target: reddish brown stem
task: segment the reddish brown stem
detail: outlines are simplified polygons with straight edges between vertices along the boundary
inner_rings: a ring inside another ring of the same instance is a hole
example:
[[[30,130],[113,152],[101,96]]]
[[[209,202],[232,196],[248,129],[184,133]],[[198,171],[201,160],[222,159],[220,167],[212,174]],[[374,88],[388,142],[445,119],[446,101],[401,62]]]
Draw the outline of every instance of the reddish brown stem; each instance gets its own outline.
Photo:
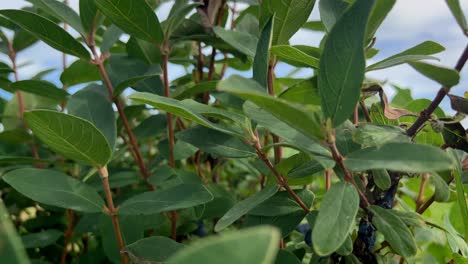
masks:
[[[407,131],[406,134],[411,137],[415,136],[420,129],[424,124],[429,119],[431,115],[437,108],[442,101],[449,92],[449,88],[445,87],[441,87],[436,96],[430,105],[425,109],[421,112],[419,117]],[[463,67],[468,59],[468,44],[464,50],[455,67],[455,71],[456,69],[459,73]]]
[[[67,228],[64,234],[64,247],[62,251],[60,264],[65,264],[66,262],[66,257],[68,252],[67,247],[71,240],[76,222],[76,218],[73,210],[66,210],[66,214],[68,221],[68,223]]]
[[[177,212],[172,210],[170,219],[171,221],[171,237],[175,242],[177,239]]]
[[[100,168],[99,166],[98,171],[102,181],[105,193],[105,197],[107,202],[107,209],[112,221],[113,226],[117,241],[121,257],[122,263],[127,264],[128,260],[126,254],[123,252],[124,244],[118,219],[118,212],[114,205],[111,189],[109,184],[107,167],[105,166]]]
[[[162,56],[163,80],[165,96],[170,98],[170,91],[168,75],[168,71],[169,53],[170,49],[168,45],[166,40],[161,48]],[[170,167],[175,168],[174,147],[175,143],[174,138],[174,133],[172,121],[172,114],[167,111],[167,133],[169,145],[169,163]],[[170,219],[171,225],[171,236],[174,241],[176,241],[177,231],[177,212],[172,210]]]
[[[136,138],[131,128],[125,113],[122,105],[118,97],[115,97],[113,93],[114,89],[106,70],[104,66],[104,58],[98,55],[94,44],[93,37],[94,33],[90,33],[90,42],[89,47],[93,54],[94,58],[94,62],[98,68],[104,83],[107,89],[109,96],[114,103],[117,109],[123,125],[127,134],[129,139],[128,143],[131,151],[133,151],[138,166],[141,174],[145,182],[150,190],[154,190],[154,186],[148,182],[150,174],[145,165],[140,151],[138,147],[138,143]]]
[[[262,150],[262,148],[259,142],[258,135],[257,135],[255,140],[252,145],[255,149],[258,157],[266,164],[275,177],[277,181],[278,185],[279,185],[285,189],[289,194],[301,207],[306,213],[310,212],[309,208],[302,200],[291,188],[287,182],[287,181],[276,169],[267,156]]]
[[[424,194],[427,183],[429,178],[429,174],[428,173],[424,173],[422,176],[419,192],[415,202],[416,204],[416,212],[420,208],[423,202],[424,198]]]
[[[175,167],[174,152],[174,133],[172,121],[172,114],[168,112],[167,113],[167,130],[169,145],[169,164],[171,167]],[[170,96],[170,90],[168,76],[168,55],[167,53],[163,53],[162,58],[163,76],[163,80],[165,96],[169,98]]]
[[[18,70],[16,62],[16,51],[15,51],[11,42],[6,42],[9,53],[8,55],[11,61],[14,77],[15,82],[19,82],[19,77]],[[21,121],[23,125],[25,130],[27,131],[29,130],[27,125],[23,118],[24,116],[25,108],[24,104],[23,95],[21,91],[17,89],[16,93],[19,109],[19,118]],[[35,160],[39,160],[40,159],[37,148],[36,144],[32,140],[30,143],[31,152]],[[40,168],[44,168],[42,163],[38,163],[37,162],[36,167]]]
[[[365,117],[367,122],[370,123],[372,122],[372,120],[369,113],[367,108],[364,102],[365,101],[361,101],[359,102],[363,113]]]
[[[269,95],[274,96],[275,96],[274,83],[274,72],[276,63],[274,60],[270,60],[268,67],[267,78],[267,87]],[[277,164],[281,161],[282,157],[282,147],[276,144],[280,142],[280,138],[277,136],[273,134],[272,139],[273,137],[273,143],[275,144],[274,149],[274,158],[275,164]]]
[[[327,191],[331,188],[331,182],[332,170],[330,169],[325,169],[324,178],[325,176],[325,187]]]
[[[346,167],[344,163],[344,157],[342,156],[337,148],[334,140],[328,140],[327,143],[332,154],[332,156],[335,161],[344,173],[345,177],[345,180],[354,185],[359,195],[362,205],[366,208],[370,206],[370,204],[367,198],[355,181],[352,173]]]
[[[198,42],[198,52],[197,61],[197,65],[199,80],[200,82],[203,81],[204,77],[204,56],[202,50],[202,43],[200,42]]]
[[[357,104],[354,110],[353,117],[353,122],[354,126],[358,126],[359,122],[359,117],[358,106]]]

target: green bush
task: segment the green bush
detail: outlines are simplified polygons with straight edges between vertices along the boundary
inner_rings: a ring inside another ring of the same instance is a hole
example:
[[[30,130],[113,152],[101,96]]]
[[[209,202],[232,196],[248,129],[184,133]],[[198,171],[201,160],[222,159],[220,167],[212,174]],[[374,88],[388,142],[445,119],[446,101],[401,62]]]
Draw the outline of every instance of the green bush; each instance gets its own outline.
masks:
[[[245,10],[237,10],[235,1],[217,0],[193,1],[175,0],[167,20],[160,22],[155,12],[161,1],[127,0],[79,0],[79,15],[64,2],[53,0],[29,0],[34,6],[18,10],[0,10],[0,51],[11,59],[0,63],[0,87],[12,95],[11,99],[0,101],[2,130],[0,134],[0,263],[306,263],[468,263],[468,225],[467,192],[468,146],[466,132],[460,122],[468,111],[468,100],[449,93],[459,82],[459,73],[468,58],[468,47],[464,51],[454,69],[427,63],[445,48],[433,41],[426,41],[371,65],[365,62],[377,53],[375,33],[397,0],[281,0],[244,1],[251,4]],[[405,63],[442,86],[433,100],[414,100],[409,90],[398,88],[393,100],[389,101],[379,81],[366,78],[365,73]],[[40,40],[63,53],[62,88],[43,80],[44,71],[29,80],[19,80],[16,55]],[[320,47],[289,45],[289,40],[301,27],[324,32]],[[313,75],[306,78],[275,77],[275,66],[279,61],[298,69],[313,69]],[[447,0],[447,4],[466,35],[468,28],[459,1]],[[446,96],[457,113],[453,116],[445,114],[438,106]],[[187,72],[179,79],[170,74],[173,65],[182,66]],[[314,7],[320,10],[321,21],[307,21]],[[253,78],[227,73],[231,70],[253,73]],[[70,65],[65,61],[67,55],[79,58]],[[67,31],[68,26],[78,33],[75,37]]]

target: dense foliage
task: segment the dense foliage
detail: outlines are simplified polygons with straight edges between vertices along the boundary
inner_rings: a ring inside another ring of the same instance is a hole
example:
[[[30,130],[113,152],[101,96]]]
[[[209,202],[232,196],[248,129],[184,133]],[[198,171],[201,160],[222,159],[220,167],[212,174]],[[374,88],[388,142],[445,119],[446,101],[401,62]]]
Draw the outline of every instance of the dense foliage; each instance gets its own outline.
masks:
[[[468,263],[468,222],[467,193],[468,146],[466,132],[460,122],[468,112],[468,99],[450,94],[450,89],[459,83],[459,73],[468,58],[468,48],[464,50],[454,69],[432,64],[444,47],[432,41],[425,41],[371,65],[365,62],[377,53],[375,33],[397,0],[245,0],[247,8],[239,10],[236,1],[218,0],[191,1],[175,0],[167,20],[160,22],[155,12],[161,1],[141,0],[79,0],[79,14],[64,2],[56,0],[29,0],[34,6],[18,10],[0,10],[0,49],[10,60],[0,62],[0,87],[12,97],[0,101],[2,129],[0,135],[0,263],[7,263],[303,263]],[[366,78],[365,73],[405,63],[442,86],[433,100],[411,98],[411,90],[395,87],[397,92],[390,102],[382,88],[383,82]],[[63,69],[60,76],[61,87],[41,79],[51,71],[47,69],[28,80],[19,80],[20,67],[15,56],[39,40],[63,53]],[[289,39],[301,28],[325,32],[320,46],[289,45]],[[313,75],[306,78],[275,77],[276,63],[287,63],[298,69],[313,69]],[[467,23],[458,0],[446,0],[464,35],[468,34]],[[450,101],[456,115],[448,115],[438,106],[444,98]],[[175,64],[184,67],[187,74],[176,78],[169,71]],[[321,21],[307,21],[314,7],[320,10]],[[77,58],[68,66],[66,56]]]

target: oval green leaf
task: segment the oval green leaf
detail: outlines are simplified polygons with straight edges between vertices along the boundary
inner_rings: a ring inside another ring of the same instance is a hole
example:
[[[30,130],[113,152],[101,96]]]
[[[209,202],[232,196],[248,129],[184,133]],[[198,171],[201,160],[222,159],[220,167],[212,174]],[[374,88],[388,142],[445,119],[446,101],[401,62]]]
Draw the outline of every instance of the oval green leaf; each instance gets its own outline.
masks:
[[[49,82],[41,80],[24,80],[16,82],[10,84],[10,88],[16,90],[20,90],[52,99],[52,100],[60,102],[64,100],[69,94],[64,90],[57,87],[53,84]]]
[[[196,147],[205,152],[221,157],[240,158],[250,157],[256,155],[255,150],[244,142],[239,139],[221,132],[201,126],[194,126],[176,134],[177,138],[186,142]]]
[[[138,38],[157,44],[162,43],[164,37],[163,34],[160,23],[155,13],[145,0],[95,0],[95,3],[105,16],[111,20],[116,25],[129,34]]]
[[[93,166],[105,166],[109,160],[112,154],[110,146],[105,137],[91,122],[75,116],[48,110],[35,110],[30,112],[26,112],[24,117],[29,127],[39,139],[40,139],[56,152],[68,158]]]
[[[202,184],[180,184],[173,187],[166,189],[143,193],[132,197],[124,202],[119,209],[119,214],[124,215],[149,215],[167,211],[171,211],[193,207],[197,205],[204,204],[213,200],[213,196]]]
[[[17,263],[26,264],[30,263],[23,245],[17,233],[14,225],[11,220],[11,216],[5,207],[2,200],[0,200],[0,241],[2,241],[2,245],[0,248],[0,257],[2,260],[2,262],[9,263]]]
[[[278,186],[269,186],[258,192],[246,199],[239,202],[232,207],[216,224],[214,228],[216,232],[218,232],[224,229],[229,226],[242,216],[246,214],[251,210],[271,197],[278,191]]]
[[[103,86],[92,84],[71,95],[67,105],[68,113],[87,120],[91,122],[94,126],[102,132],[112,150],[113,149],[116,141],[117,133],[115,114],[112,106],[112,102],[101,91],[107,94]]]
[[[449,88],[458,84],[460,80],[460,74],[456,70],[427,63],[423,62],[410,62],[409,65],[415,69],[415,70],[424,75],[430,79],[435,81],[445,87]]]
[[[81,182],[69,176],[57,171],[31,168],[24,168],[11,171],[4,175],[2,179],[16,190],[26,196],[35,201],[49,205],[90,213],[95,213],[102,212],[104,208],[104,202],[97,192],[92,188]]]
[[[297,64],[298,66],[307,67],[311,67],[317,69],[319,64],[319,59],[313,57],[309,55],[297,48],[292,46],[284,45],[278,45],[280,46],[275,46],[271,47],[271,53],[275,55],[281,59],[281,58],[285,60],[285,62],[293,62]]]
[[[248,264],[273,263],[275,259],[278,248],[278,242],[280,238],[280,233],[276,228],[264,226],[262,227],[252,228],[229,233],[200,240],[177,253],[166,262],[169,264],[204,263],[210,263],[222,261],[223,264]]]
[[[184,244],[178,243],[171,239],[166,237],[160,236],[150,236],[152,237],[145,238],[128,245],[122,251],[129,255],[132,260],[134,260],[134,263],[162,263],[166,261],[169,257],[173,255],[178,251],[183,249],[186,247]]]
[[[312,231],[312,241],[315,252],[321,256],[326,256],[336,251],[345,241],[355,222],[355,218],[359,208],[359,197],[356,188],[350,184],[342,182],[339,182],[331,187],[329,191],[325,195],[321,203],[319,212]]]
[[[335,127],[341,124],[351,116],[359,99],[361,90],[361,85],[364,79],[365,65],[364,40],[367,22],[375,0],[357,0],[341,17],[333,27],[328,36],[320,59],[320,64],[318,74],[318,87],[320,92],[321,98],[322,109],[326,117],[331,119]]]
[[[395,214],[394,214],[392,209],[385,209],[375,205],[371,205],[369,209],[373,212],[372,222],[376,229],[383,234],[385,238],[388,242],[395,252],[404,257],[410,257],[415,255],[417,251],[415,240],[411,232],[402,220]]]
[[[429,55],[435,54],[443,51],[446,49],[438,43],[431,41],[426,41],[413,47],[402,52],[389,57],[381,61],[371,65],[366,68],[366,71],[370,71],[375,70],[382,69],[398,65],[409,62],[428,59],[434,59],[438,60],[438,59]]]
[[[70,7],[66,4],[62,2],[55,0],[28,0],[36,6],[48,13],[50,15],[57,18],[61,21],[66,23],[76,30],[78,32],[82,34],[86,33],[82,25],[81,20],[78,14]]]
[[[231,93],[244,99],[249,100],[270,113],[290,126],[296,129],[305,135],[314,139],[319,139],[323,138],[323,133],[319,114],[315,106],[309,105],[294,104],[282,99],[272,97],[261,91],[262,89],[259,84],[252,80],[237,75],[233,75],[225,80],[219,82],[218,87],[219,90]]]
[[[371,169],[385,169],[397,171],[418,173],[423,172],[439,171],[453,168],[453,163],[449,156],[442,150],[434,146],[408,143],[390,143],[380,146],[382,147],[372,147],[363,149],[353,152],[346,156],[345,161],[345,165],[350,169],[354,171],[363,171]]]
[[[65,53],[84,59],[90,59],[90,54],[83,46],[62,28],[51,21],[41,16],[31,12],[20,10],[0,10],[0,15],[10,20],[22,28],[54,48]]]

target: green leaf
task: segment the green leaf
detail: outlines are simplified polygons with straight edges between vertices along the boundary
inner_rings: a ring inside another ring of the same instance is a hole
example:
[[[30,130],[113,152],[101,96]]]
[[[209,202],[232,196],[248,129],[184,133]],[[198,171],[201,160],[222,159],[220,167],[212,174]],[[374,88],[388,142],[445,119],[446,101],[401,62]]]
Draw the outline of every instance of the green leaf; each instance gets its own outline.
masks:
[[[310,79],[306,79],[298,82],[290,86],[278,95],[279,98],[298,103],[303,104],[307,104],[316,105],[320,106],[320,97],[318,94],[317,82],[317,78],[313,77],[315,78]]]
[[[60,102],[66,99],[70,95],[66,91],[57,87],[53,84],[49,82],[40,80],[25,80],[21,81],[18,81],[10,84],[10,88],[14,90],[20,90],[52,99],[52,100]]]
[[[454,16],[458,24],[459,24],[465,35],[468,35],[468,25],[459,0],[446,0],[447,5],[448,5],[450,10]]]
[[[111,157],[112,153],[109,144],[103,134],[89,121],[70,115],[58,112],[46,110],[35,110],[30,112],[26,112],[24,117],[29,127],[38,138],[48,145],[51,149],[68,158],[94,166],[105,166]]]
[[[90,59],[90,53],[76,40],[62,28],[46,18],[30,12],[21,10],[0,10],[0,15],[10,20],[33,35],[52,47],[58,50],[71,55],[88,60]]]
[[[19,28],[15,30],[15,34],[13,40],[13,48],[17,53],[25,49],[30,47],[38,41],[38,38],[33,35],[29,32],[22,28]]]
[[[446,152],[434,146],[408,143],[391,143],[380,146],[382,147],[370,147],[353,152],[346,156],[345,161],[345,165],[350,169],[354,171],[363,171],[371,169],[385,169],[406,172],[424,172],[439,171],[453,168],[453,163]]]
[[[278,249],[277,245],[280,238],[280,235],[277,229],[272,227],[262,226],[263,227],[252,228],[224,234],[200,240],[184,249],[181,250],[167,261],[168,264],[197,263],[212,263],[215,259],[215,262],[222,259],[222,262],[226,264],[236,264],[240,263],[245,264],[273,263]]]
[[[395,252],[404,257],[410,257],[415,255],[417,251],[417,247],[413,236],[408,228],[402,220],[398,216],[394,214],[392,209],[384,209],[378,206],[371,205],[369,209],[373,212],[372,222],[376,229],[384,235],[385,239],[390,245]]]
[[[245,32],[240,32],[231,30],[227,30],[221,27],[217,26],[213,28],[213,30],[217,36],[236,49],[244,54],[253,58],[255,55],[257,46],[258,38]]]
[[[285,59],[285,62],[291,61],[298,64],[299,66],[306,67],[311,67],[317,69],[319,64],[319,59],[315,58],[292,46],[285,45],[281,45],[279,46],[275,46],[271,47],[271,53],[279,57],[280,58]]]
[[[311,138],[306,136],[297,130],[291,127],[286,123],[282,120],[278,118],[251,102],[246,102],[243,107],[245,112],[251,119],[256,121],[260,125],[266,128],[276,135],[277,135],[281,138],[286,142],[290,144],[307,153],[314,155],[318,155],[327,157],[331,157],[329,150],[324,147],[319,143]]]
[[[289,40],[307,21],[315,4],[315,0],[285,0],[281,1],[273,0],[261,0],[260,11],[261,15],[260,22],[260,26],[263,27],[267,22],[270,16],[274,15],[272,45],[280,45],[287,44]]]
[[[200,3],[193,3],[189,4],[186,4],[178,8],[177,8],[176,4],[174,4],[169,15],[167,20],[164,22],[163,26],[165,34],[166,39],[169,39],[171,35],[183,22],[186,16],[196,7],[202,4]]]
[[[298,257],[291,252],[285,249],[281,249],[278,253],[275,263],[276,264],[300,264],[303,262],[299,260]]]
[[[139,102],[148,104],[158,108],[159,109],[164,111],[169,112],[177,116],[191,120],[198,124],[202,125],[209,128],[231,135],[242,138],[245,136],[242,133],[234,131],[230,129],[217,124],[211,122],[200,114],[194,109],[196,106],[188,100],[180,101],[174,99],[147,93],[134,93],[129,97],[133,100]]]
[[[19,119],[20,114],[19,109],[18,99],[15,93],[7,103],[4,110],[3,114],[2,123],[5,130],[24,129],[24,122]],[[23,92],[22,95],[25,112],[36,109],[56,109],[57,102],[44,97],[25,92]]]
[[[152,43],[147,41],[142,40],[134,37],[131,37],[126,44],[126,49],[129,57],[137,58],[149,64],[160,64],[162,61],[161,57],[162,55],[160,49],[156,49]]]
[[[423,227],[425,224],[424,218],[419,214],[415,212],[407,211],[392,210],[392,213],[399,217],[406,225],[410,226]]]
[[[311,105],[304,105],[296,104],[280,99],[272,97],[261,91],[262,88],[253,80],[244,78],[240,76],[232,75],[225,80],[221,81],[218,85],[219,90],[231,93],[242,98],[253,102],[290,126],[296,129],[305,135],[314,139],[321,139],[323,136],[320,118],[317,108]]]
[[[246,199],[241,201],[236,204],[220,219],[219,219],[214,228],[215,232],[219,232],[229,226],[242,216],[246,214],[258,205],[262,203],[275,194],[278,190],[278,186],[274,185],[275,186],[269,186],[258,192]]]
[[[161,93],[153,83],[146,83],[145,80],[150,80],[155,77],[160,79],[161,69],[159,65],[157,64],[148,65],[142,61],[137,59],[134,59],[122,54],[120,55],[112,56],[109,62],[106,66],[106,70],[114,87],[114,95],[118,95],[122,93],[125,88],[130,87],[144,92]],[[146,87],[152,85],[155,87]],[[137,86],[140,84],[144,86]]]
[[[204,204],[214,199],[212,195],[202,184],[179,184],[171,188],[138,194],[125,201],[119,208],[119,214],[124,215],[149,215],[167,211],[171,211],[193,207],[197,205]]]
[[[374,0],[357,0],[341,17],[331,30],[327,39],[320,59],[320,63],[318,75],[318,85],[321,97],[322,109],[326,117],[331,119],[335,127],[342,123],[351,116],[360,97],[361,85],[364,79],[365,66],[364,39],[367,21],[373,6]]]
[[[84,29],[85,29],[87,33],[99,26],[98,11],[95,2],[95,0],[80,0],[79,3],[79,13],[80,19]]]
[[[468,114],[468,99],[462,97],[449,94],[448,94],[451,104],[451,108],[456,111],[461,113]]]
[[[276,193],[276,194],[260,204],[255,207],[249,211],[249,215],[266,216],[280,216],[303,211],[303,210],[293,198],[286,191],[282,191]],[[307,190],[299,190],[295,192],[306,204],[311,205],[315,197],[311,191]]]
[[[448,185],[444,179],[438,174],[436,173],[432,173],[431,180],[435,187],[434,198],[435,201],[440,202],[446,202],[449,200],[450,196],[450,189]]]
[[[298,226],[307,214],[303,211],[294,212],[286,215],[278,216],[267,216],[247,215],[244,221],[243,228],[258,226],[266,225],[273,226],[277,228],[281,231],[281,238],[287,238],[290,233],[294,231],[297,226]]]
[[[326,256],[336,251],[348,237],[348,235],[354,225],[356,216],[359,208],[359,197],[355,187],[350,184],[342,182],[333,185],[323,198],[321,203],[319,212],[312,231],[312,240],[314,251],[320,256]]]
[[[173,255],[177,252],[185,248],[186,246],[182,244],[178,243],[171,239],[166,237],[160,236],[152,236],[137,241],[133,243],[126,246],[123,250],[135,263],[146,262],[156,262],[161,263],[167,261],[167,259]]]
[[[409,65],[422,74],[431,79],[437,82],[443,86],[449,88],[458,84],[460,80],[460,75],[456,70],[435,65],[427,63],[421,62],[410,62]]]
[[[465,242],[468,241],[468,202],[467,204],[462,177],[463,173],[463,169],[461,164],[464,154],[461,150],[449,149],[449,153],[456,166],[453,172],[455,184],[456,185],[457,203],[461,213],[461,219],[463,219],[464,238]]]
[[[171,95],[173,98],[181,100],[181,99],[185,99],[195,95],[200,94],[204,92],[208,92],[215,91],[218,83],[218,81],[204,81],[206,82],[201,82],[196,84],[192,86],[187,87],[183,86],[184,87],[178,87],[175,92]]]
[[[100,47],[102,53],[108,53],[117,41],[118,43],[120,36],[125,33],[118,27],[114,25],[109,25],[111,26],[107,27],[102,37],[102,41]]]
[[[373,179],[376,185],[382,190],[386,190],[390,188],[391,186],[391,179],[389,174],[387,170],[383,169],[373,169],[372,172]]]
[[[78,32],[84,35],[86,32],[83,27],[79,16],[72,8],[62,2],[55,0],[28,0],[38,7],[43,10],[50,15],[69,25],[73,28]]]
[[[25,248],[40,248],[52,245],[57,242],[57,241],[63,234],[64,233],[60,231],[55,229],[50,229],[35,233],[29,234],[22,236],[21,237],[22,241]]]
[[[259,83],[263,87],[267,88],[268,70],[269,65],[270,61],[270,48],[272,44],[272,40],[274,20],[274,15],[268,19],[267,22],[261,31],[260,37],[257,44],[255,55],[253,63],[253,79]]]
[[[314,21],[308,21],[301,27],[304,29],[306,29],[314,31],[320,31],[322,32],[326,30],[324,25],[322,21],[318,20]]]
[[[71,95],[67,105],[68,113],[75,116],[82,118],[89,121],[98,129],[102,132],[112,150],[113,149],[116,141],[117,133],[116,123],[114,111],[111,102],[106,95],[103,95],[102,91],[107,94],[103,86],[92,84]]]
[[[353,140],[358,143],[365,147],[376,146],[380,146],[389,143],[409,143],[411,140],[406,134],[404,130],[400,128],[395,126],[383,125],[376,125],[366,124],[359,127],[353,135]]]
[[[411,48],[399,53],[389,57],[381,61],[371,65],[366,68],[366,71],[370,71],[375,70],[382,69],[406,63],[420,60],[433,59],[438,60],[437,58],[429,55],[439,53],[445,50],[445,48],[439,44],[435,42],[431,41],[425,41]]]
[[[84,60],[77,60],[70,65],[64,70],[60,76],[60,80],[64,86],[70,87],[79,84],[97,81],[101,80],[101,76],[97,67],[93,65],[88,61]]]
[[[11,220],[11,216],[5,207],[2,200],[0,200],[0,241],[2,241],[2,245],[0,248],[0,257],[4,263],[11,263],[26,264],[30,263],[21,241],[17,233],[14,225]]]
[[[242,158],[254,156],[256,155],[255,151],[253,148],[237,138],[202,126],[195,126],[182,131],[176,134],[176,138],[187,142],[203,151],[219,157]]]
[[[319,1],[319,8],[321,20],[327,31],[330,32],[333,27],[335,24],[340,18],[348,6],[348,2],[341,0],[323,0]]]
[[[366,41],[369,42],[374,36],[377,30],[393,7],[396,2],[396,0],[376,0],[373,9],[369,18],[369,20],[366,33]]]
[[[26,196],[35,201],[49,205],[70,209],[82,212],[93,213],[103,212],[104,206],[104,202],[97,192],[93,189],[85,184],[69,176],[57,171],[52,170],[29,168],[24,168],[11,171],[5,174],[2,179],[16,190]]]
[[[102,13],[116,25],[129,34],[136,37],[153,43],[154,44],[158,44],[162,43],[164,36],[158,19],[155,13],[145,0],[95,0],[95,3]]]

